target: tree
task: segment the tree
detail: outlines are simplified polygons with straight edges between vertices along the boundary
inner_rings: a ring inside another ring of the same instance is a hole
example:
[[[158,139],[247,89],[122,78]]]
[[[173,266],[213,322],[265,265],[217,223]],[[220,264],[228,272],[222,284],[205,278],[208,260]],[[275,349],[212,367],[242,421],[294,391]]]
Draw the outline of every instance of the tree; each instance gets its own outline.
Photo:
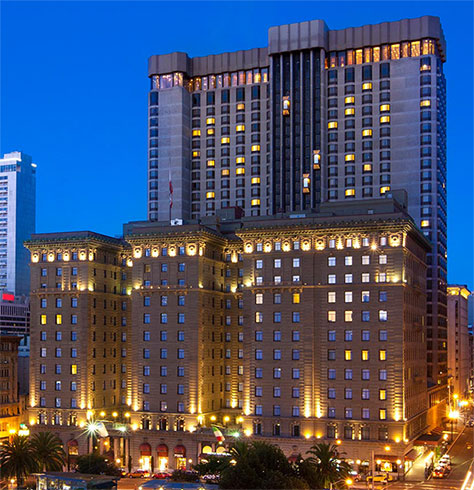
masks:
[[[230,464],[231,456],[224,456],[220,457],[213,455],[209,455],[211,456],[206,456],[206,462],[201,462],[195,465],[194,468],[200,476],[209,475],[214,475],[219,476]]]
[[[31,443],[27,437],[15,435],[11,441],[7,442],[0,446],[0,474],[2,478],[16,478],[18,487],[22,485],[24,478],[38,469],[38,465],[33,453]]]
[[[244,442],[238,442],[230,450],[232,458],[235,463],[230,465],[222,471],[220,481],[221,488],[234,489],[253,489],[257,488],[262,489],[298,489],[308,488],[307,483],[298,477],[293,466],[289,463],[287,458],[279,447],[260,441],[256,441],[249,444]]]
[[[61,471],[65,463],[66,456],[62,442],[56,435],[49,432],[40,432],[35,434],[30,438],[31,447],[38,465],[40,471]]]
[[[109,462],[105,457],[94,452],[89,454],[80,456],[77,459],[77,470],[79,473],[94,474],[101,474],[113,476],[121,476],[121,471],[114,464]]]
[[[337,446],[324,443],[319,443],[312,447],[307,453],[311,455],[306,461],[313,465],[316,475],[316,481],[321,488],[328,488],[334,486],[344,486],[344,482],[350,475],[351,468],[350,464],[340,459],[340,455],[338,451]]]

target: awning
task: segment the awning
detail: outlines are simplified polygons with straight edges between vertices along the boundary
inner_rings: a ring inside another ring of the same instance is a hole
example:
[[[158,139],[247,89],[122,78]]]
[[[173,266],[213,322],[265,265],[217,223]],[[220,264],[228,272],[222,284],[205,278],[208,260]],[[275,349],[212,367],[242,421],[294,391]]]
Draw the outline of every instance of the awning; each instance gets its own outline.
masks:
[[[157,451],[158,457],[168,457],[168,449],[167,445],[163,444],[161,444],[157,446]]]
[[[410,461],[414,461],[418,458],[419,454],[419,452],[415,449],[411,449],[404,457],[404,459]]]
[[[442,433],[436,433],[432,432],[430,433],[424,434],[420,436],[414,441],[414,445],[431,446],[437,446],[442,438]]]
[[[395,463],[401,458],[399,457],[394,455],[384,454],[378,454],[380,455],[375,455],[375,460],[387,461],[390,462]]]
[[[140,451],[141,456],[151,456],[151,448],[150,444],[146,443],[142,443],[144,444],[141,444],[139,449]]]
[[[174,449],[174,453],[175,457],[185,457],[186,455],[186,448],[182,445],[177,445]]]

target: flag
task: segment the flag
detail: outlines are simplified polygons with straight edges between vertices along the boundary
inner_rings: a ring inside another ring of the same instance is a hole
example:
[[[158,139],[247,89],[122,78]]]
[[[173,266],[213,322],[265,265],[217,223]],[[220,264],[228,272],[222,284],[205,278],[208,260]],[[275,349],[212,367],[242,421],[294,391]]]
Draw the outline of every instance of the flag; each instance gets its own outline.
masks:
[[[170,209],[172,208],[173,204],[173,189],[171,177],[171,172],[169,169],[169,197]]]
[[[225,439],[224,436],[220,430],[216,426],[212,426],[212,431],[218,442],[224,442]]]

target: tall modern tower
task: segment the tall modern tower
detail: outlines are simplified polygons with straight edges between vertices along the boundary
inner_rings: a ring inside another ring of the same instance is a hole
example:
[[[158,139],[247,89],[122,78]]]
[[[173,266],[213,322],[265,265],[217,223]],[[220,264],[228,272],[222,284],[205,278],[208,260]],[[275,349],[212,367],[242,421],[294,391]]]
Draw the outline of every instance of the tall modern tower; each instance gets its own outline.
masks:
[[[20,152],[10,152],[0,159],[0,290],[6,290],[17,295],[29,295],[30,287],[29,262],[29,254],[23,243],[30,238],[35,229],[36,191],[36,164],[32,163],[32,157]]]

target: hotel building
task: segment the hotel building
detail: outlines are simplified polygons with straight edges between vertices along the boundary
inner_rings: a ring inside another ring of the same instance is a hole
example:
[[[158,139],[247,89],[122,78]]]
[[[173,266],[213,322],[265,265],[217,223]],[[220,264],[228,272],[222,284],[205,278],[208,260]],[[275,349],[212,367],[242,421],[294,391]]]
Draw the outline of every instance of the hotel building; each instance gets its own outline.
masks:
[[[344,203],[322,204],[318,214],[239,218],[234,208],[177,227],[167,222],[140,222],[125,224],[123,241],[89,232],[37,234],[26,244],[31,253],[32,286],[31,297],[32,324],[31,347],[30,426],[53,429],[63,439],[71,455],[88,451],[88,441],[83,431],[88,421],[103,420],[109,436],[100,438],[101,450],[127,466],[157,469],[187,467],[210,452],[222,452],[232,442],[234,433],[279,444],[289,457],[305,452],[316,441],[340,442],[349,459],[366,459],[372,449],[396,470],[406,465],[416,437],[429,428],[426,370],[426,257],[430,244],[397,201],[388,198],[354,202],[349,211]],[[227,441],[220,447],[209,429],[214,423],[222,427]],[[383,452],[387,443],[392,447],[389,455]]]
[[[408,212],[434,246],[428,255],[427,358],[427,381],[430,388],[430,406],[434,407],[447,396],[447,325],[446,296],[447,262],[446,179],[446,83],[442,68],[446,58],[446,44],[439,19],[430,16],[331,31],[321,19],[269,28],[267,47],[192,58],[184,52],[150,56],[148,71],[150,82],[148,117],[148,218],[153,221],[175,219],[186,220],[213,215],[221,208],[238,206],[246,217],[293,212],[319,212],[322,204],[329,202],[351,203],[355,199],[374,199],[392,191],[404,189],[408,194]]]

